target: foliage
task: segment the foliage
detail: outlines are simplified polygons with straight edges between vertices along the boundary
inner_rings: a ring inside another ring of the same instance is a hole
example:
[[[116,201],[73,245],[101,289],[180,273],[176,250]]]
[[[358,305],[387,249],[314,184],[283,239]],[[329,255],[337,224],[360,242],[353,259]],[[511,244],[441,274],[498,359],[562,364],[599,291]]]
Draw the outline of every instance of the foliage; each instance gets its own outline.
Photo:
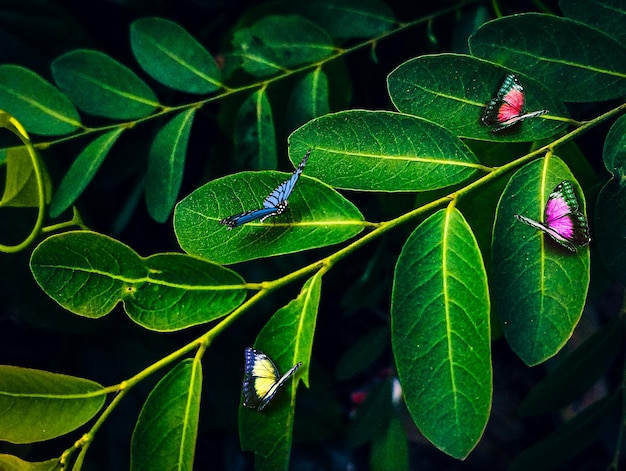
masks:
[[[626,230],[626,117],[626,50],[623,27],[626,11],[618,0],[599,0],[590,15],[585,1],[565,0],[543,12],[501,11],[498,3],[459,2],[410,8],[377,0],[268,3],[237,11],[232,5],[205,22],[210,34],[191,33],[185,23],[150,8],[130,21],[125,33],[131,44],[110,54],[81,41],[55,49],[49,69],[15,58],[0,66],[0,123],[5,131],[1,156],[6,182],[2,198],[5,284],[7,334],[23,324],[44,337],[55,333],[72,338],[71,352],[27,361],[11,354],[0,368],[0,440],[16,444],[47,442],[56,447],[0,454],[3,469],[90,469],[104,436],[127,437],[128,455],[120,465],[135,470],[229,468],[249,466],[231,443],[238,419],[239,449],[253,452],[255,469],[296,469],[313,460],[318,466],[341,467],[340,462],[324,463],[337,447],[348,460],[376,469],[410,469],[415,449],[430,450],[410,442],[415,425],[449,466],[495,463],[480,450],[495,414],[494,384],[518,358],[528,366],[557,364],[520,403],[522,415],[558,414],[600,380],[607,390],[603,397],[541,438],[516,443],[503,460],[512,469],[549,469],[590,448],[607,429],[620,428],[607,445],[616,455],[604,458],[616,468],[620,459],[622,373],[611,366],[622,354],[622,301],[588,320],[615,286],[623,292]],[[520,213],[541,221],[547,197],[561,180],[572,181],[591,227],[592,243],[571,253],[513,217]],[[262,412],[243,408],[239,396],[242,351],[251,344],[270,355],[282,372],[299,361],[304,364]],[[479,117],[509,72],[517,73],[526,93],[525,110],[550,110],[507,131],[493,132]],[[221,219],[257,207],[310,149],[312,154],[283,214],[228,230]],[[579,329],[593,320],[601,327],[580,346]],[[50,16],[67,30],[71,17]],[[33,26],[34,16],[13,6]],[[49,338],[39,341],[43,350],[55,344]],[[363,402],[352,393],[368,391]],[[286,148],[291,166],[281,158]],[[183,15],[191,26],[198,19]]]

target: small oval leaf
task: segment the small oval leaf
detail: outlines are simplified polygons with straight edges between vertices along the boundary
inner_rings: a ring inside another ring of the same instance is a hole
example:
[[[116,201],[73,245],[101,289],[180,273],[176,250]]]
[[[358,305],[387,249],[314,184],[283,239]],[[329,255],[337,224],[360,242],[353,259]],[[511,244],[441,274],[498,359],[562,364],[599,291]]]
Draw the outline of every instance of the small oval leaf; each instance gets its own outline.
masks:
[[[11,114],[22,123],[28,132],[41,135],[63,135],[71,133],[81,127],[80,116],[70,100],[55,87],[31,70],[15,65],[6,65],[0,65],[0,109]]]
[[[132,23],[130,31],[131,47],[136,58],[142,68],[156,80],[165,85],[177,90],[190,93],[201,94],[211,93],[221,87],[221,73],[214,59],[204,47],[181,26],[171,21],[159,18],[143,18]]]
[[[236,115],[234,135],[235,147],[234,152],[239,162],[244,166],[254,169],[277,169],[277,163],[276,138],[271,106],[266,93],[265,89],[260,89],[252,94],[243,102]]]
[[[105,54],[92,50],[76,50],[65,54],[55,60],[52,64],[52,72],[55,80],[63,92],[81,109],[94,115],[123,120],[140,118],[151,114],[160,106],[154,92],[131,70]]]
[[[165,222],[172,211],[178,197],[184,173],[184,167],[190,133],[196,109],[190,109],[177,115],[159,130],[150,148],[148,169],[145,186],[146,190],[146,201],[149,213],[158,222]]]

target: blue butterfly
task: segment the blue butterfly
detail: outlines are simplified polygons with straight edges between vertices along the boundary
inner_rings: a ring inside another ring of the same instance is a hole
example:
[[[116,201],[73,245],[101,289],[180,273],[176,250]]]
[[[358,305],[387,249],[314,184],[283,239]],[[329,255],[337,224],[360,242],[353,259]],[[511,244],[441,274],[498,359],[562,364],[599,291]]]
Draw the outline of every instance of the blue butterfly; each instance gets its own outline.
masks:
[[[290,178],[282,183],[267,196],[263,203],[263,208],[259,209],[251,210],[236,214],[220,220],[220,224],[226,225],[228,229],[240,226],[249,222],[257,220],[263,222],[269,217],[282,214],[288,207],[288,199],[294,188],[297,181],[302,173],[310,154],[311,150],[310,148]]]
[[[250,408],[255,408],[260,411],[264,409],[279,389],[301,366],[303,362],[299,362],[282,375],[269,357],[261,351],[249,347],[245,349],[245,373],[242,387],[244,399],[243,406]]]

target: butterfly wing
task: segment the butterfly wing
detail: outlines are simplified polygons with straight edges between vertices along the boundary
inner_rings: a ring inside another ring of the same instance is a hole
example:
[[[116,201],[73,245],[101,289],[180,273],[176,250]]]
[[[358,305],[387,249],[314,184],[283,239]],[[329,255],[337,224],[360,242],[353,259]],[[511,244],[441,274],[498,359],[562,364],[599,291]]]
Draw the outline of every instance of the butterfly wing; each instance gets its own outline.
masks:
[[[255,408],[260,411],[264,409],[279,389],[295,372],[301,366],[301,362],[295,365],[283,375],[281,376],[277,368],[270,358],[261,351],[251,348],[246,348],[245,353],[245,373],[242,387],[244,399],[243,406],[251,408]]]
[[[264,208],[280,207],[282,203],[284,206],[279,214],[280,214],[287,208],[287,201],[303,171],[312,149],[309,149],[302,160],[289,179],[280,184],[280,185],[267,196],[263,203]]]
[[[252,210],[233,215],[220,220],[220,224],[226,225],[229,230],[255,220],[260,220],[261,223],[267,218],[281,213],[284,209],[281,210],[280,207],[270,208],[265,207],[260,209]]]
[[[515,74],[508,74],[497,93],[495,98],[489,101],[483,114],[481,119],[484,124],[492,127],[492,132],[496,132],[507,128],[529,118],[538,116],[548,112],[547,110],[540,110],[528,113],[524,113],[525,96],[523,87]]]
[[[568,181],[562,181],[553,191],[550,195],[546,204],[544,219],[544,225],[550,230],[546,232],[558,242],[576,252],[576,246],[583,246],[589,244],[590,239],[587,221],[584,215],[579,209],[580,206],[573,187],[572,183]]]
[[[590,241],[587,222],[585,217],[579,210],[579,204],[572,184],[568,181],[563,181],[557,186],[549,196],[544,212],[544,222],[542,223],[526,217],[522,215],[515,215],[516,218],[528,225],[546,233],[555,241],[569,250],[573,252],[577,252],[577,247],[587,245]]]

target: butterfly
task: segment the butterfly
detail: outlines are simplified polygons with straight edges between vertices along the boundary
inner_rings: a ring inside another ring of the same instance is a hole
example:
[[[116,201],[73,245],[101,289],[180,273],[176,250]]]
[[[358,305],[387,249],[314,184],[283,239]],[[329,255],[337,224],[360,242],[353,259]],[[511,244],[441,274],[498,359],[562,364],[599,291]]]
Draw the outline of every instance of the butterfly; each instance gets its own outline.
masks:
[[[281,376],[278,369],[270,358],[265,354],[258,350],[249,347],[245,349],[245,371],[242,389],[244,398],[243,406],[250,408],[255,408],[262,411],[274,396],[278,390],[301,366],[303,362],[299,362]]]
[[[557,185],[549,196],[546,205],[544,213],[544,222],[542,223],[515,213],[515,218],[528,225],[546,233],[557,242],[571,251],[576,252],[577,248],[589,244],[591,240],[589,235],[588,226],[585,216],[579,209],[579,204],[572,183],[568,181],[563,181]]]
[[[263,202],[263,208],[251,210],[236,214],[220,220],[220,224],[226,225],[228,229],[240,226],[249,222],[257,220],[263,222],[269,217],[282,214],[288,208],[288,199],[294,188],[297,181],[302,173],[310,154],[311,150],[310,148],[290,178],[282,183],[267,196]]]
[[[505,78],[495,97],[488,102],[481,118],[482,122],[486,125],[491,126],[493,132],[497,132],[519,123],[525,119],[535,117],[549,112],[546,110],[540,110],[527,113],[524,113],[524,103],[525,101],[524,90],[518,78],[515,74],[509,73]]]

